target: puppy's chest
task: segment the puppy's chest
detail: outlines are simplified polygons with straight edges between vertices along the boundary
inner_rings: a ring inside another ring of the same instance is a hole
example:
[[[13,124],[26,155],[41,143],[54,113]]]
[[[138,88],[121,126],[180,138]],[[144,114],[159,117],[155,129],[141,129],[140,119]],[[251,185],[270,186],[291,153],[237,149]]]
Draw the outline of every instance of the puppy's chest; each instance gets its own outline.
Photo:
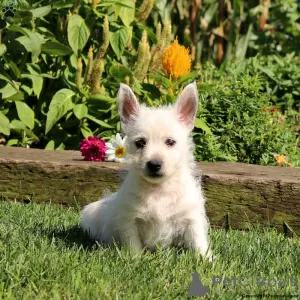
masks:
[[[139,214],[137,218],[137,223],[141,239],[145,246],[154,246],[155,244],[159,244],[163,246],[169,246],[173,244],[180,244],[179,240],[182,240],[184,233],[189,222],[183,210],[179,207],[175,205],[157,205],[157,202],[156,205],[148,205],[139,210]]]

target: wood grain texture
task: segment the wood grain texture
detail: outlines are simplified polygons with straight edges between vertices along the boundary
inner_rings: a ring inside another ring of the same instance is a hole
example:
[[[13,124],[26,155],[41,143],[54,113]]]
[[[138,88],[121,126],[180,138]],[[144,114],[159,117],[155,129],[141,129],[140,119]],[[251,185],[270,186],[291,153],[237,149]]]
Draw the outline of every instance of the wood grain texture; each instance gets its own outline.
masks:
[[[273,226],[283,230],[283,222],[287,223],[296,233],[300,234],[300,169],[294,168],[268,167],[236,163],[216,162],[218,163],[198,163],[202,176],[203,188],[207,201],[206,205],[211,224],[218,227],[225,227],[229,225],[234,229],[245,229],[255,224]],[[5,199],[14,199],[21,200],[32,199],[37,202],[49,202],[68,205],[78,204],[82,206],[97,199],[107,193],[116,191],[126,174],[126,166],[122,164],[104,162],[100,163],[83,161],[79,151],[61,151],[0,147],[0,195]]]

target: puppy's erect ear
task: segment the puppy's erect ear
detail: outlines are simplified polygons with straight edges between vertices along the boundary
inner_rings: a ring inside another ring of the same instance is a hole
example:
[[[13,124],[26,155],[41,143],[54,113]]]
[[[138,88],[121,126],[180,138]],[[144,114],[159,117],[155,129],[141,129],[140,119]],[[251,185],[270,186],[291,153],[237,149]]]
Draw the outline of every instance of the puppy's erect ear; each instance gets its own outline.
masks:
[[[197,111],[198,105],[198,96],[197,87],[195,82],[192,83],[186,86],[180,95],[175,105],[179,119],[183,124],[187,126],[189,130],[192,130],[194,126],[194,122]]]
[[[118,103],[119,113],[121,117],[122,122],[127,123],[128,123],[135,120],[139,113],[140,107],[136,97],[130,87],[125,84],[121,84],[118,93]]]

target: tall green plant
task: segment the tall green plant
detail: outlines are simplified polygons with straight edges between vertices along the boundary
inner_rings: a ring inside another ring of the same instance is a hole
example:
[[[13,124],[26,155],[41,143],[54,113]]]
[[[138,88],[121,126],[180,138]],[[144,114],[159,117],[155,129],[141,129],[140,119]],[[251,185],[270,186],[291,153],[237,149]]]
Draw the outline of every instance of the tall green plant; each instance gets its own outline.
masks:
[[[153,7],[153,1],[145,0],[140,2],[130,1],[93,0],[87,1],[53,1],[52,4],[41,6],[41,2],[27,1],[19,2],[14,16],[6,19],[7,27],[1,30],[0,59],[1,80],[0,87],[2,98],[0,105],[0,134],[6,136],[8,145],[47,147],[45,149],[75,149],[81,139],[90,135],[99,135],[104,138],[108,138],[121,129],[115,98],[120,83],[124,82],[132,86],[136,93],[146,102],[151,105],[171,101],[172,97],[168,94],[169,82],[161,70],[161,60],[164,49],[171,42],[171,24],[167,21],[164,26],[157,25],[157,35],[144,24]],[[181,80],[178,89],[186,82],[193,80],[194,75]],[[149,70],[150,63],[157,68]]]

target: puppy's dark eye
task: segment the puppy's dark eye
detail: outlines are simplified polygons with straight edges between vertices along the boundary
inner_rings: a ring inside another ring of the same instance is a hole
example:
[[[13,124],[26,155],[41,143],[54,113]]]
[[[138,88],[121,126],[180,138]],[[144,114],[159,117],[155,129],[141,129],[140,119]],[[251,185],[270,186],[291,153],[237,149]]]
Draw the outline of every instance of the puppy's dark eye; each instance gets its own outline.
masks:
[[[141,149],[145,147],[146,145],[146,140],[144,139],[139,139],[135,141],[135,144],[138,149]]]
[[[166,143],[166,145],[170,146],[174,146],[176,143],[177,142],[171,139],[167,139],[165,143]]]

